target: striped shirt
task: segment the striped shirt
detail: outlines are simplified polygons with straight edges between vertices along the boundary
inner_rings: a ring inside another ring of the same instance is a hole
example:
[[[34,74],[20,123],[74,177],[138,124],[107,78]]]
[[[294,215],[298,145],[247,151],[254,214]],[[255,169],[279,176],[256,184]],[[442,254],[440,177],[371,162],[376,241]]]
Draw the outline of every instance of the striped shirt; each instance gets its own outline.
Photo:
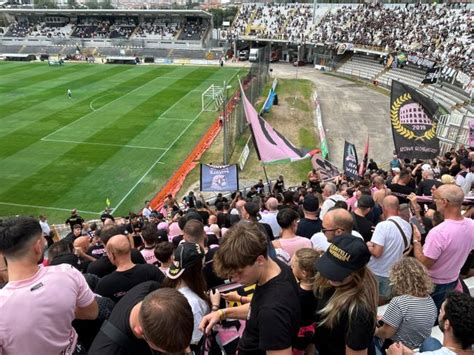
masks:
[[[419,347],[424,340],[429,337],[433,326],[437,317],[437,309],[434,302],[430,296],[422,298],[406,295],[395,297],[391,300],[383,317],[383,321],[388,325],[396,329],[396,333],[391,339],[395,341],[403,342],[406,346],[412,349]]]

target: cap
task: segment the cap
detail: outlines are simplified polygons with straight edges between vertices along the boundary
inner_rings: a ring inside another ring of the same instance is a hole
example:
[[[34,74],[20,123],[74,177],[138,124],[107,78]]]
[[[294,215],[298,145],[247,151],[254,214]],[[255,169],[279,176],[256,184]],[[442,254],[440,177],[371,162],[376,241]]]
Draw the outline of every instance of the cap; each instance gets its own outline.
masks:
[[[177,279],[182,275],[186,268],[188,268],[200,261],[202,261],[205,256],[203,251],[199,244],[187,242],[182,242],[177,248],[174,253],[174,260],[167,273],[167,277],[171,279]]]
[[[329,280],[341,282],[348,276],[364,267],[370,259],[371,255],[366,245],[363,240],[348,234],[335,237],[325,253],[315,262],[315,267],[323,277]]]
[[[317,198],[313,195],[310,194],[305,196],[303,202],[303,209],[309,212],[315,212],[318,210],[319,206],[319,202]]]
[[[357,205],[358,207],[367,208],[373,208],[375,205],[375,203],[372,197],[368,195],[361,195],[357,201]]]

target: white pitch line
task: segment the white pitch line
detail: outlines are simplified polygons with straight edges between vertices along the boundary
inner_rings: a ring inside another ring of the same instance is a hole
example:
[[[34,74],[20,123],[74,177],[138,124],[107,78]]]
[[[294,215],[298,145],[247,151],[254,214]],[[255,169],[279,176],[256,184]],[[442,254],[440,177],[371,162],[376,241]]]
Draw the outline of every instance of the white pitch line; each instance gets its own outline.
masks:
[[[11,206],[20,207],[35,208],[48,210],[52,210],[65,211],[69,212],[73,209],[71,208],[67,209],[65,208],[61,208],[44,206],[21,204],[12,203],[0,202],[0,205]],[[83,213],[95,214],[99,214],[102,212],[98,212],[83,210],[77,210],[78,212]]]
[[[149,81],[145,83],[125,94],[107,103],[96,110],[88,113],[84,115],[72,122],[65,126],[61,127],[55,131],[49,134],[41,139],[42,140],[46,139],[55,134],[61,131],[77,122],[90,115],[99,111],[113,103],[127,96],[140,89],[144,86],[149,84],[156,80],[157,80],[162,77],[156,77],[156,78]]]
[[[197,119],[204,111],[201,110],[194,118],[183,130],[178,136],[170,145],[158,158],[153,164],[144,174],[133,186],[125,195],[114,208],[113,207],[112,213],[112,215],[115,211],[126,199],[151,171],[156,165],[160,163],[160,161],[165,155],[174,145],[184,134],[189,128]]]
[[[89,142],[77,141],[69,140],[49,139],[43,138],[40,140],[44,141],[53,142],[70,143],[79,144],[90,145],[111,146],[117,147],[132,148],[142,149],[157,150],[165,150],[168,148],[152,147],[145,146],[127,145],[114,144],[94,142]]]
[[[202,109],[185,128],[163,153],[159,157],[154,163],[144,174],[133,186],[125,195],[113,209],[112,214],[117,210],[126,199],[151,171],[160,161],[174,145],[184,134],[189,128],[199,117],[204,111]],[[237,70],[232,76],[228,82],[230,83],[240,70]]]
[[[187,122],[185,121],[189,122],[193,120],[191,119],[185,119],[169,117],[161,117],[160,115],[160,117],[156,119],[159,120],[163,120],[178,121],[182,121]]]

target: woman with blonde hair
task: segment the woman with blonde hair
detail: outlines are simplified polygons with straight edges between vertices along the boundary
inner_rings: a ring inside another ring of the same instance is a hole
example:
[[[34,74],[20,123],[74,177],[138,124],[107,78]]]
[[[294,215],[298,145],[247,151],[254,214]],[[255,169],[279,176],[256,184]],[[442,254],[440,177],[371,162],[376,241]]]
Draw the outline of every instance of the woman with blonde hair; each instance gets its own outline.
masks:
[[[383,349],[389,346],[391,342],[402,342],[408,347],[412,349],[419,347],[430,334],[437,317],[437,309],[433,299],[429,296],[433,288],[432,282],[424,267],[419,261],[412,257],[405,257],[392,266],[389,277],[390,282],[394,296],[390,302],[382,318],[379,322],[375,334],[381,341],[376,340],[376,347],[384,353]],[[383,347],[381,343],[387,339],[391,340],[385,342]]]
[[[314,339],[319,355],[374,354],[373,336],[376,322],[376,310],[378,299],[378,289],[376,280],[371,271],[366,267],[371,255],[362,239],[347,235],[341,235],[334,238],[327,251],[316,261],[315,266],[319,273],[316,277],[314,284],[314,290],[316,298],[316,321],[317,325]]]

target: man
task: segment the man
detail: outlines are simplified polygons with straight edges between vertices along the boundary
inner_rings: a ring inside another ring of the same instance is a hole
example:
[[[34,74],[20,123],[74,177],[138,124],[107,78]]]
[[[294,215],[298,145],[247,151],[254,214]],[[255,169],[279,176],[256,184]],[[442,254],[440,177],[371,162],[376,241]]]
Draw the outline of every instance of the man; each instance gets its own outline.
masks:
[[[131,259],[131,247],[130,242],[125,235],[114,235],[107,243],[106,248],[108,257],[111,263],[116,266],[116,270],[100,279],[95,290],[96,293],[102,296],[111,298],[114,302],[118,302],[130,289],[139,284],[146,281],[156,281],[160,283],[164,280],[164,274],[155,266],[150,264],[134,264]]]
[[[390,298],[391,292],[389,281],[389,272],[391,267],[404,256],[402,254],[409,252],[412,236],[412,230],[411,225],[399,216],[399,202],[396,196],[388,196],[384,198],[382,205],[385,221],[378,223],[371,239],[367,244],[369,250],[372,255],[368,265],[369,269],[375,274],[378,283],[379,291],[379,303],[382,304]]]
[[[461,213],[461,206],[464,199],[464,194],[459,186],[453,185],[442,185],[434,192],[433,196],[437,209],[444,217],[444,222],[431,229],[427,236],[423,248],[421,245],[421,236],[418,230],[415,231],[414,242],[414,254],[417,259],[427,267],[428,271],[435,285],[434,291],[431,295],[439,310],[445,297],[446,293],[455,288],[457,284],[461,268],[465,262],[469,254],[474,248],[474,220],[465,218]]]
[[[321,231],[322,225],[322,221],[318,218],[319,202],[317,198],[314,195],[310,194],[305,196],[303,202],[302,207],[304,215],[304,218],[300,219],[299,223],[297,228],[296,235],[308,238],[309,240],[315,234]]]
[[[222,309],[212,312],[203,318],[199,328],[209,334],[213,326],[222,320],[229,318],[247,320],[246,326],[238,345],[239,355],[257,355],[263,354],[282,355],[292,355],[292,342],[297,334],[300,320],[300,305],[298,299],[298,291],[295,279],[290,270],[285,264],[275,261],[267,255],[267,251],[269,242],[263,232],[255,223],[243,221],[231,228],[221,240],[221,245],[214,258],[215,269],[220,276],[245,285],[257,284],[251,302],[240,306]]]
[[[373,159],[369,159],[369,163],[367,168],[368,168],[369,171],[375,171],[379,169],[377,164]]]
[[[142,211],[142,216],[147,219],[149,219],[150,215],[152,212],[153,211],[151,207],[150,206],[150,201],[148,200],[145,201],[145,206]]]
[[[409,186],[408,186],[410,182],[411,178],[411,174],[408,170],[404,169],[403,168],[400,172],[399,177],[397,182],[391,184],[390,188],[393,193],[408,195],[415,192],[415,189]],[[405,203],[409,203],[409,201],[406,197],[400,196],[397,195],[400,204]]]
[[[337,201],[345,201],[344,197],[338,194],[336,194],[337,190],[336,185],[333,183],[329,182],[327,183],[326,183],[323,189],[323,197],[324,201],[322,205],[319,217],[321,219],[323,219],[325,214],[327,213],[330,208],[334,206]]]
[[[375,205],[375,203],[371,196],[367,195],[361,195],[357,202],[357,206],[352,214],[353,218],[353,229],[359,232],[363,237],[365,242],[370,241],[373,233],[374,224],[367,218],[367,216]]]
[[[361,235],[357,231],[353,231],[353,217],[348,211],[342,208],[332,208],[325,216],[322,222],[322,231],[317,233],[310,238],[314,249],[321,252],[325,252],[335,237],[341,235],[352,235],[358,238],[363,239]]]
[[[69,99],[72,99],[72,93],[71,89],[67,89],[67,95]]]
[[[248,200],[249,199],[252,199],[253,197],[258,195],[258,192],[255,186],[252,186],[246,196]]]
[[[74,226],[78,224],[82,227],[84,220],[81,216],[77,214],[77,209],[73,209],[71,212],[71,216],[65,221],[65,224],[69,224],[72,232]]]
[[[183,353],[190,343],[193,330],[193,316],[190,305],[184,296],[178,290],[167,288],[157,289],[161,286],[157,282],[149,281],[137,285],[126,294],[114,308],[108,320],[104,324],[94,340],[89,350],[89,355],[125,355],[154,354],[153,350],[168,353]]]
[[[73,227],[71,232],[66,235],[63,239],[72,245],[76,239],[82,236],[82,225],[80,224],[75,224]]]
[[[44,237],[49,237],[50,235],[51,230],[47,220],[47,217],[43,215],[39,215],[39,221],[42,231]]]
[[[472,347],[474,343],[474,309],[474,299],[466,294],[453,292],[448,295],[442,305],[438,319],[439,323],[439,327],[443,334],[443,342],[442,346],[435,338],[429,338],[421,345],[424,349],[429,341],[429,350],[426,354],[437,355],[472,354]],[[387,355],[412,355],[414,351],[400,343],[395,343],[387,350]],[[426,353],[421,351],[421,355]]]
[[[402,162],[395,153],[393,156],[393,158],[390,162],[390,168],[393,170],[399,168],[397,169],[401,169],[403,167],[403,163]]]
[[[117,267],[113,264],[112,264],[107,254],[104,254],[96,260],[89,264],[86,272],[94,274],[101,278],[113,272]],[[112,226],[102,230],[100,234],[100,238],[105,248],[110,238],[116,235],[124,234],[124,229],[118,226]],[[131,249],[131,260],[136,264],[147,264],[141,253],[136,249]]]
[[[418,185],[418,187],[416,193],[419,196],[431,196],[432,194],[432,190],[433,186],[438,187],[442,185],[442,183],[434,178],[434,173],[432,169],[430,168],[426,168],[422,170],[422,180]]]
[[[471,190],[472,189],[472,185],[474,181],[474,168],[471,160],[470,160],[466,158],[462,160],[460,164],[461,166],[461,171],[457,174],[456,179],[456,184],[461,187],[463,191],[465,196],[467,196]]]
[[[5,257],[8,264],[8,277],[9,281],[0,292],[0,354],[35,354],[42,355],[79,353],[84,350],[77,340],[77,334],[71,324],[74,319],[96,320],[98,313],[98,305],[82,274],[70,265],[61,265],[44,267],[37,264],[42,260],[45,245],[40,224],[35,219],[28,217],[17,217],[0,222],[0,252]]]
[[[258,183],[255,185],[253,186],[256,188],[257,192],[259,195],[263,195],[264,193],[264,187],[265,187],[262,179],[259,179]]]
[[[260,222],[268,224],[271,228],[273,236],[273,238],[278,238],[281,232],[281,228],[278,223],[276,218],[278,213],[278,206],[279,204],[277,199],[273,197],[269,197],[265,205],[268,213],[262,213],[261,216]]]

